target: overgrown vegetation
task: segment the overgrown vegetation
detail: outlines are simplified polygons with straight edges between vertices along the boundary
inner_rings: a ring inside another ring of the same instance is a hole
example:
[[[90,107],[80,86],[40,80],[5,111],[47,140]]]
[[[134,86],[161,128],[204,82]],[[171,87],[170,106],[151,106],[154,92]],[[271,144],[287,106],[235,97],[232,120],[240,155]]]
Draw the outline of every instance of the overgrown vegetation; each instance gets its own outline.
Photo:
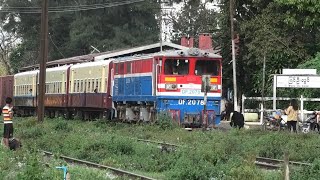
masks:
[[[77,121],[69,121],[58,119],[46,119],[44,123],[37,124],[34,118],[15,119],[15,136],[21,138],[24,146],[22,151],[11,152],[1,149],[0,173],[16,177],[22,177],[34,179],[38,178],[53,179],[59,175],[54,168],[47,168],[39,159],[39,155],[35,152],[40,149],[73,157],[116,167],[161,179],[282,179],[282,171],[266,172],[254,166],[255,156],[260,156],[283,159],[283,151],[289,151],[290,160],[314,163],[312,167],[301,167],[291,171],[291,179],[306,179],[318,177],[320,173],[319,144],[320,140],[317,134],[291,134],[284,132],[262,132],[258,130],[232,130],[228,132],[223,132],[218,130],[205,132],[196,130],[191,132],[173,126],[165,129],[162,125],[142,125],[115,123],[109,123],[101,120],[89,122]],[[161,141],[178,144],[182,146],[172,151],[165,151],[154,145],[135,140],[139,138]],[[84,177],[92,171],[80,171],[76,173]],[[19,162],[25,164],[24,168],[11,172],[18,166]],[[54,162],[49,165],[53,167],[59,165]]]
[[[0,179],[13,180],[17,179],[22,180],[41,180],[45,179],[58,180],[63,179],[63,171],[55,167],[65,165],[65,163],[59,160],[55,159],[46,160],[36,151],[32,151],[35,149],[29,147],[29,149],[25,148],[21,150],[13,152],[8,150],[1,146],[0,149]],[[101,180],[110,179],[107,175],[108,173],[107,171],[97,170],[90,169],[86,167],[73,166],[69,166],[68,171],[72,179],[79,179],[81,180],[92,179],[92,178]]]

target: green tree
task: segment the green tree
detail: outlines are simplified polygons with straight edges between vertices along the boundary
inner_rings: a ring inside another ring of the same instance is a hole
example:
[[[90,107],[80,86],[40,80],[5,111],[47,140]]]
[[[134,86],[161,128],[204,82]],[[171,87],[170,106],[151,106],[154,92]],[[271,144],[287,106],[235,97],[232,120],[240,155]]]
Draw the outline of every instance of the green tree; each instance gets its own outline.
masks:
[[[181,43],[179,41],[182,35],[188,35],[193,37],[197,37],[200,33],[210,33],[214,35],[216,34],[217,30],[217,13],[214,9],[210,9],[206,8],[206,6],[209,2],[209,1],[202,3],[201,1],[195,0],[191,0],[187,1],[184,1],[183,4],[182,10],[175,16],[171,18],[172,20],[173,28],[174,32],[172,37],[172,41],[176,42],[177,44]],[[197,46],[198,43],[197,38],[195,38],[195,42]]]
[[[101,51],[107,51],[152,43],[157,42],[159,29],[156,16],[159,12],[159,4],[154,0],[150,0],[142,2],[108,8],[89,10],[85,11],[49,13],[49,61],[66,57],[88,54],[93,50],[91,46],[95,47]],[[39,52],[40,22],[40,14],[24,14],[17,12],[1,13],[0,16],[6,32],[15,32],[21,40],[21,44],[11,56],[11,61],[20,63],[14,69],[16,70],[25,65],[31,65],[37,62]],[[87,5],[94,4],[119,3],[115,0],[110,1],[104,0],[86,0],[66,1],[56,0],[54,1],[49,1],[49,7],[59,7],[59,9],[63,9],[67,6]],[[41,0],[31,1],[14,0],[8,1],[2,0],[0,4],[3,7],[40,7]]]
[[[267,82],[266,86],[267,94],[272,92],[272,78],[271,74],[278,73],[284,68],[294,68],[314,55],[319,50],[318,46],[319,30],[316,26],[306,26],[302,23],[296,24],[288,22],[288,17],[287,10],[291,8],[288,4],[284,4],[273,0],[262,1],[245,0],[247,1],[236,1],[235,6],[235,30],[240,36],[240,53],[237,57],[237,74],[239,97],[243,92],[247,96],[261,96],[262,87],[262,70],[263,58],[266,57],[266,78]],[[224,0],[222,3],[220,25],[222,34],[226,34],[221,38],[222,53],[224,60],[224,76],[226,84],[230,84],[232,72],[228,63],[231,58],[230,53],[230,43],[231,45],[230,31],[229,0]],[[304,14],[300,15],[300,19]]]

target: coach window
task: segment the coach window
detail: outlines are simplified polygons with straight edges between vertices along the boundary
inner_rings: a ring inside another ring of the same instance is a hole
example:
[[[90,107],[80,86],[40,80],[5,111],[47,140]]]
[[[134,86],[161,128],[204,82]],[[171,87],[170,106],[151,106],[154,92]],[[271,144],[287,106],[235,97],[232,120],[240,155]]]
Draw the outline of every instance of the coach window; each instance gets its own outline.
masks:
[[[49,83],[49,93],[52,93],[53,91],[53,83]]]
[[[95,81],[95,86],[93,92],[97,93],[99,89],[98,86],[99,83],[97,78]]]
[[[83,92],[83,80],[80,80],[80,91],[78,92]]]
[[[78,83],[78,87],[77,92],[81,92],[81,80],[77,80],[79,81],[76,83]]]
[[[45,88],[45,92],[48,93],[49,87],[47,83],[46,82]]]
[[[185,59],[166,59],[164,65],[164,70],[166,75],[185,75],[189,73],[189,60]]]
[[[94,92],[95,84],[95,79],[92,79],[92,82],[90,92]]]
[[[115,64],[115,74],[119,74],[119,64]]]
[[[124,63],[120,63],[119,66],[119,74],[124,74]]]
[[[197,60],[196,62],[195,71],[195,75],[208,75],[217,76],[219,75],[219,71],[220,65],[219,61],[215,60]]]
[[[128,62],[127,65],[127,74],[131,74],[132,73],[131,68],[132,70],[131,65],[132,67],[132,62]]]
[[[73,88],[73,92],[76,92],[76,80],[74,80],[74,81],[73,85],[74,83]]]

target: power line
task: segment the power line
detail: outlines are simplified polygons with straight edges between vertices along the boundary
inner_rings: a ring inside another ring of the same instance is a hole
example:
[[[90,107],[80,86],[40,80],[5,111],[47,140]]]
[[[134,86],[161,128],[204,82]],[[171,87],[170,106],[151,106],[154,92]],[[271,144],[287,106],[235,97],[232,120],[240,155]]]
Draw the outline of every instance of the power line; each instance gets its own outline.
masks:
[[[50,34],[49,33],[49,37],[51,41],[55,47],[62,56],[64,59],[65,57],[60,50],[56,45],[53,40]]]
[[[68,6],[62,6],[50,7],[49,6],[48,11],[52,13],[69,12],[83,11],[90,10],[100,9],[114,7],[131,4],[146,1],[144,0],[127,0],[125,1],[113,3],[109,3],[97,4],[88,5]],[[8,13],[33,14],[41,13],[41,8],[39,7],[4,7],[0,8],[0,13]]]

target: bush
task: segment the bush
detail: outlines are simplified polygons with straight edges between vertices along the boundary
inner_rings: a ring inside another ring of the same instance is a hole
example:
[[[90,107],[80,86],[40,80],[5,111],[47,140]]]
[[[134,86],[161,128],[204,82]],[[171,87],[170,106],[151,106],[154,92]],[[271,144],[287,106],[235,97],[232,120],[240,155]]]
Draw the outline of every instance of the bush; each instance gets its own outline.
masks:
[[[54,129],[57,131],[61,131],[68,132],[72,131],[72,127],[70,127],[69,123],[66,121],[57,121],[59,122],[55,125]]]
[[[210,163],[203,158],[203,156],[196,151],[182,151],[180,155],[176,162],[172,165],[172,169],[168,175],[169,175],[169,179],[208,179],[213,176],[213,171],[211,171],[215,168],[213,164]]]
[[[33,126],[35,127],[31,127],[27,129],[23,129],[22,132],[19,137],[21,137],[23,139],[27,139],[31,138],[34,139],[42,136],[46,133],[43,127],[37,126]]]
[[[168,114],[164,113],[159,113],[157,117],[157,122],[160,128],[164,130],[170,129],[170,130],[176,127],[177,127],[177,125]]]
[[[312,166],[303,166],[294,170],[295,171],[289,171],[291,172],[290,179],[294,180],[307,179],[314,180],[319,179],[320,165],[320,159],[316,159],[312,164]]]

